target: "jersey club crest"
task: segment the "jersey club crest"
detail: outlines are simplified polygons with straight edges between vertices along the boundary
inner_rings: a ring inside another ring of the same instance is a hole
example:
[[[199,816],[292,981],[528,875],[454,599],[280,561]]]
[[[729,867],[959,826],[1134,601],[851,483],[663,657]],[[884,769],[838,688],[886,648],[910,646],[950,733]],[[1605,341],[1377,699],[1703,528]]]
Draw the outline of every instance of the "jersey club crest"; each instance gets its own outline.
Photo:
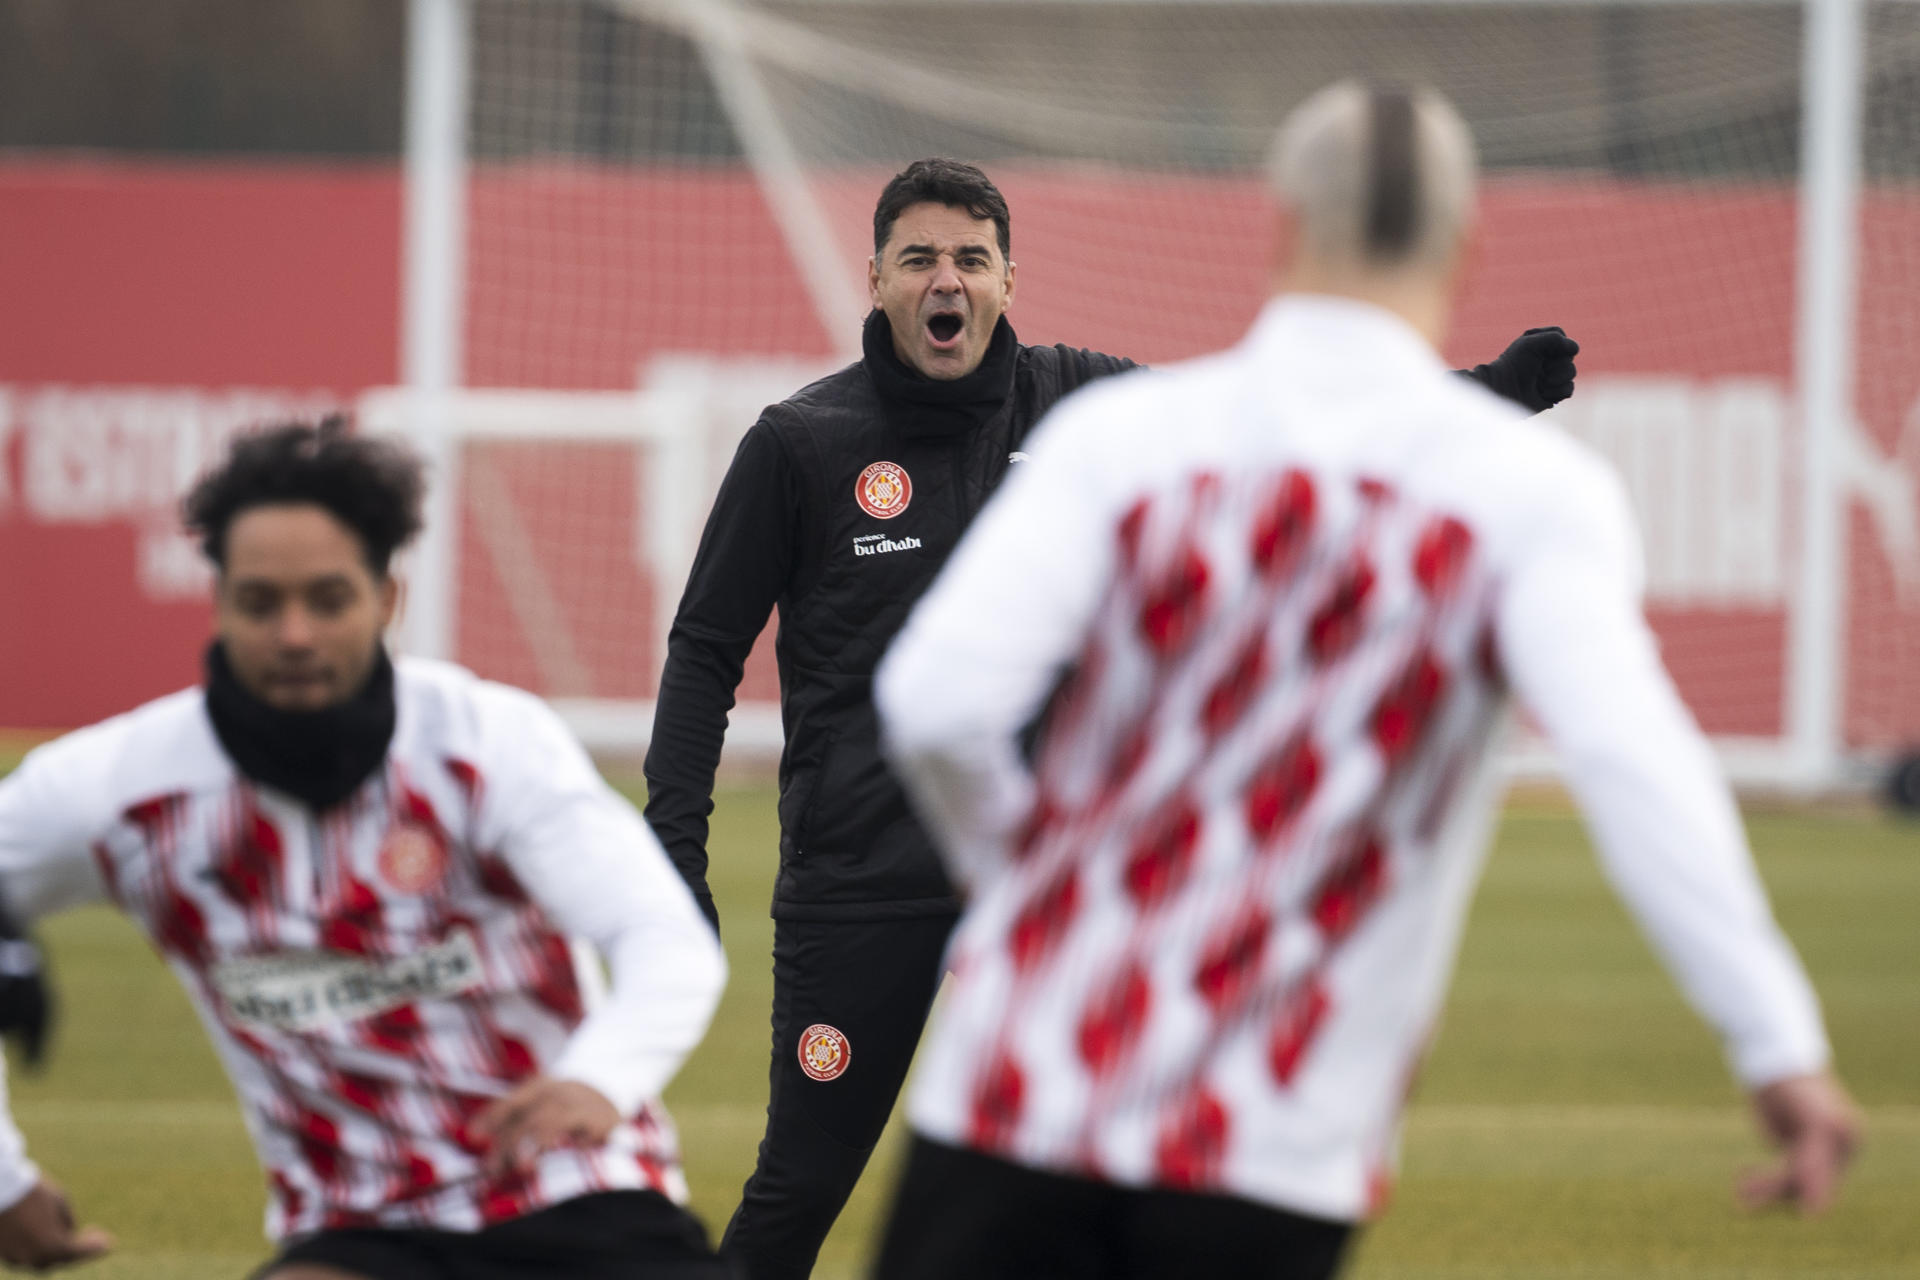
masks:
[[[423,894],[438,885],[447,868],[447,855],[435,835],[417,823],[403,822],[392,827],[379,851],[378,864],[382,877],[397,890],[407,894]]]
[[[890,519],[906,511],[911,499],[912,485],[909,476],[903,468],[892,462],[880,461],[870,465],[863,470],[856,485],[856,499],[863,512],[880,519]]]
[[[850,1044],[846,1036],[836,1028],[827,1024],[813,1024],[804,1031],[799,1040],[798,1055],[801,1067],[810,1078],[819,1081],[831,1081],[844,1073],[850,1064]]]

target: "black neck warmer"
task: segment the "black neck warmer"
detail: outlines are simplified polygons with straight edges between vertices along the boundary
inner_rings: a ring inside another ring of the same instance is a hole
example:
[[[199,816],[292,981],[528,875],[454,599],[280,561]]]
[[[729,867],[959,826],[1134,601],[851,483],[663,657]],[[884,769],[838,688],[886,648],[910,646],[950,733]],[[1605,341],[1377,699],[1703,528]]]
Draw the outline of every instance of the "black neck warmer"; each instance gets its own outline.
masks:
[[[244,688],[234,674],[220,644],[216,640],[206,652],[206,706],[221,745],[244,777],[297,797],[319,812],[342,802],[383,765],[396,722],[393,666],[382,647],[368,680],[359,692],[340,704],[314,711],[286,711],[270,707]]]
[[[949,381],[930,379],[901,361],[894,348],[891,326],[884,312],[876,309],[868,316],[863,333],[864,366],[887,408],[890,425],[908,436],[960,435],[981,426],[1002,408],[1011,392],[1016,363],[1017,339],[1003,315],[997,322],[982,362],[971,373]]]

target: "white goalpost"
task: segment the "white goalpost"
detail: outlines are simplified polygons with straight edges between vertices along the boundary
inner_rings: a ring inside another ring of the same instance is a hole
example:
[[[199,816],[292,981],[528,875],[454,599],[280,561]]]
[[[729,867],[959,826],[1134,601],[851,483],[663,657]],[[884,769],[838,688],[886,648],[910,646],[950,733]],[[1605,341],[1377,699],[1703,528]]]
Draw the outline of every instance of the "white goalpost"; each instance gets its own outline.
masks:
[[[1808,793],[1862,785],[1920,738],[1920,360],[1920,32],[1914,0],[1559,0],[1520,7],[1476,0],[592,0],[410,0],[403,387],[368,394],[361,423],[416,439],[436,467],[428,533],[412,559],[404,644],[534,688],[553,700],[599,751],[643,747],[668,626],[712,495],[737,440],[763,407],[856,355],[872,200],[886,176],[920,154],[953,154],[982,163],[1009,195],[1023,288],[1011,317],[1021,335],[1167,362],[1233,341],[1256,308],[1267,243],[1258,169],[1267,136],[1286,108],[1338,73],[1432,82],[1457,101],[1483,145],[1487,252],[1464,297],[1453,359],[1482,359],[1527,325],[1562,322],[1584,343],[1578,394],[1547,417],[1619,463],[1646,530],[1652,618],[1677,681],[1740,784]],[[732,719],[728,747],[761,755],[779,748],[777,690],[763,637]],[[1511,763],[1524,776],[1551,772],[1549,755],[1522,744]]]
[[[461,632],[461,547],[486,558],[493,568],[494,625],[525,636],[529,672],[515,672],[517,682],[542,692],[592,750],[631,756],[644,748],[653,715],[652,684],[664,655],[677,590],[692,562],[702,521],[732,447],[762,407],[817,376],[821,369],[804,362],[755,362],[744,369],[694,356],[657,360],[642,390],[609,392],[526,389],[380,389],[363,395],[355,414],[362,430],[402,434],[425,448],[444,499],[428,512],[428,523],[405,568],[408,590],[399,639],[408,652],[471,661],[485,673],[486,640]],[[647,621],[637,632],[615,617],[612,660],[648,681],[630,680],[612,691],[572,635],[550,573],[552,556],[520,516],[527,500],[514,491],[513,475],[536,471],[555,454],[561,455],[546,487],[577,498],[580,472],[618,468],[632,500],[616,512],[601,511],[591,534],[603,561],[645,576],[652,599]],[[729,749],[753,758],[776,754],[782,741],[778,703],[765,695],[737,704],[730,719]],[[432,399],[432,416],[422,417],[422,398]]]

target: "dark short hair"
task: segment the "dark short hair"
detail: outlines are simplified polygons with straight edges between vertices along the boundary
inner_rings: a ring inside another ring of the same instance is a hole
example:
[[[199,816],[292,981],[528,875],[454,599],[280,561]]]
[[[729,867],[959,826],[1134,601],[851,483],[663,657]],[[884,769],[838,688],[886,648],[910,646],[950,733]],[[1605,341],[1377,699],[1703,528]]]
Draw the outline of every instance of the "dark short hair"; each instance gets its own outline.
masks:
[[[882,253],[899,214],[914,204],[933,203],[966,210],[974,219],[991,219],[996,226],[998,243],[1004,259],[1010,260],[1010,214],[1006,200],[984,172],[974,165],[941,156],[915,161],[889,181],[880,196],[874,212],[874,253]]]
[[[314,424],[295,420],[237,438],[221,466],[203,476],[182,501],[185,526],[199,536],[205,555],[224,571],[228,529],[239,515],[262,506],[309,504],[323,508],[359,536],[365,562],[376,575],[385,575],[393,554],[422,529],[423,467],[417,455],[397,442],[351,434],[345,417],[335,415]]]

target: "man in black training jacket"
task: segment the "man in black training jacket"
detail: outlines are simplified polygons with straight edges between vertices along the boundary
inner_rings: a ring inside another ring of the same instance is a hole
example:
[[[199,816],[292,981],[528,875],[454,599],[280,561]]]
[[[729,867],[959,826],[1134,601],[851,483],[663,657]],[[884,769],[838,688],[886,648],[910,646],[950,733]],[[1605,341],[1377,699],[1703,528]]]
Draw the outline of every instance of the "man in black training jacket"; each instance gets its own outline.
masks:
[[[959,905],[933,846],[879,755],[871,675],[898,629],[1048,408],[1082,384],[1136,367],[1127,359],[1063,346],[1021,346],[1004,317],[1015,291],[1006,201],[978,168],[947,159],[917,161],[889,182],[876,205],[863,359],[766,409],[742,441],[713,505],[672,630],[645,772],[650,787],[646,816],[717,929],[706,873],[707,817],[726,721],[746,657],[776,603],[785,749],[780,770],[781,857],[775,891],[773,1048],[767,1130],[721,1250],[753,1280],[806,1275],[877,1141],[902,1082],[940,977],[944,946]],[[1557,329],[1529,330],[1496,360],[1467,374],[1537,411],[1571,395],[1577,346]]]

